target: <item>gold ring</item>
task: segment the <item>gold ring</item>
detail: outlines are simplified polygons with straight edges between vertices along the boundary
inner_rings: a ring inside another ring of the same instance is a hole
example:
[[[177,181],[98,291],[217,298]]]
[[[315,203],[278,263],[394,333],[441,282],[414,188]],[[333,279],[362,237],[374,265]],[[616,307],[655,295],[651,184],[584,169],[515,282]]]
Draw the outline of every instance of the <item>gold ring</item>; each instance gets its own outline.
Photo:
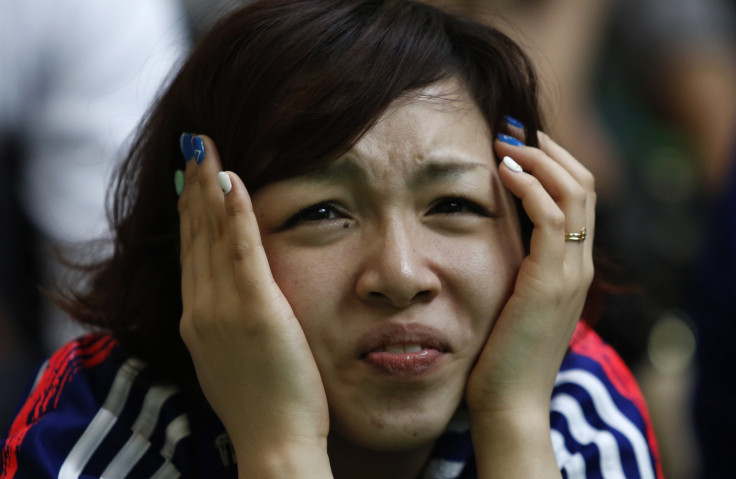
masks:
[[[587,234],[587,230],[585,226],[577,233],[565,233],[565,241],[572,242],[583,242],[586,238]]]

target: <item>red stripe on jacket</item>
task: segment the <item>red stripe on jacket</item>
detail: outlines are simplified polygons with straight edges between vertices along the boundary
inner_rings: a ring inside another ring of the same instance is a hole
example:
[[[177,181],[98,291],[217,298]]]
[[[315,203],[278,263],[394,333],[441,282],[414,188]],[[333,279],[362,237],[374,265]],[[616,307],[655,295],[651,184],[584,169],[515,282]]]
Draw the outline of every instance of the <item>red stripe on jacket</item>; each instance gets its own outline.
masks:
[[[65,385],[81,370],[95,366],[105,360],[115,347],[116,343],[111,337],[93,333],[68,343],[51,356],[49,362],[38,383],[29,396],[12,424],[3,449],[0,453],[0,479],[11,479],[17,471],[17,452],[30,428],[49,411],[50,403],[55,408]]]

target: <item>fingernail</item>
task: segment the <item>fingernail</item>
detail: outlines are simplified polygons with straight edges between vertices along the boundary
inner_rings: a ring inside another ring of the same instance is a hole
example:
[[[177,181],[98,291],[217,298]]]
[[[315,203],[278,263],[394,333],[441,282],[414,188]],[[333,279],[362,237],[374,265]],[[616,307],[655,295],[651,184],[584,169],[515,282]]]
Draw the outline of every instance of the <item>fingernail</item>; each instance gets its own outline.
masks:
[[[525,144],[517,139],[511,136],[500,133],[497,137],[500,141],[504,142],[513,146],[525,146]]]
[[[226,172],[222,171],[217,174],[218,183],[219,183],[225,195],[226,195],[230,192],[232,188],[232,184],[229,176]]]
[[[502,161],[505,166],[513,172],[518,173],[523,171],[522,167],[515,161],[511,158],[509,156],[505,156]]]
[[[518,120],[512,117],[507,115],[508,116],[504,116],[504,120],[510,125],[519,128],[523,129],[525,128],[523,124]]]
[[[177,170],[175,171],[174,180],[175,188],[177,196],[180,196],[183,190],[185,182],[185,178],[184,173],[182,170]]]
[[[193,149],[193,155],[197,164],[200,164],[203,160],[205,156],[205,150],[203,140],[199,136],[195,136],[192,141]]]
[[[186,133],[182,133],[180,137],[180,148],[185,160],[187,162],[194,157],[194,150],[192,144],[192,135]]]

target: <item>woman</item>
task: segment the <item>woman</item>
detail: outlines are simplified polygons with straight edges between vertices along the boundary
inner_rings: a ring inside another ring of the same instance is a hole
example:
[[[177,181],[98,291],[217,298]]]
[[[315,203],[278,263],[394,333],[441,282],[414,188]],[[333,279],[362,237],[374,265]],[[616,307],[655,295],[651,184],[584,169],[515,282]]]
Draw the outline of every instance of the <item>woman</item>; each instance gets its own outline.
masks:
[[[154,109],[118,178],[113,216],[116,251],[111,259],[92,268],[92,286],[65,304],[76,318],[110,332],[82,338],[53,356],[36,384],[2,448],[6,476],[170,477],[557,477],[561,476],[656,477],[658,468],[656,447],[640,394],[625,366],[579,319],[592,277],[593,179],[583,166],[541,132],[533,74],[520,50],[498,31],[452,17],[416,2],[364,0],[272,0],[251,3],[221,22],[200,43]]]

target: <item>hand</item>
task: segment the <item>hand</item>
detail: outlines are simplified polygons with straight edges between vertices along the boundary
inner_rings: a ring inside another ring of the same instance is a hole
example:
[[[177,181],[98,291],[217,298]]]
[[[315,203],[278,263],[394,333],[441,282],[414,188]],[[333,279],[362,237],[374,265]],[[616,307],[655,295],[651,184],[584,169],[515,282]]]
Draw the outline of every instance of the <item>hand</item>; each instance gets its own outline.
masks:
[[[517,173],[503,163],[499,168],[501,180],[512,193],[521,199],[524,209],[534,225],[529,254],[522,262],[512,294],[496,322],[467,384],[466,397],[474,430],[473,435],[476,447],[501,447],[495,451],[502,458],[511,461],[517,444],[525,449],[527,461],[532,456],[529,449],[538,446],[546,451],[547,469],[559,477],[549,438],[549,403],[556,376],[580,316],[593,275],[592,249],[595,217],[594,178],[577,160],[543,133],[539,133],[539,148],[517,146],[498,140],[494,144],[499,157],[512,157],[525,171]],[[584,242],[565,242],[565,233],[580,232],[584,226],[588,231]],[[509,128],[512,135],[522,138],[522,133],[519,129]],[[534,472],[531,477],[543,477]],[[516,466],[507,469],[518,471]]]
[[[300,325],[271,274],[248,192],[239,177],[230,171],[222,179],[231,183],[232,188],[226,195],[218,182],[220,162],[214,143],[208,137],[200,136],[206,154],[200,164],[190,158],[186,167],[185,186],[179,200],[183,312],[180,325],[181,335],[193,359],[199,382],[209,402],[224,424],[234,444],[241,474],[248,467],[284,467],[292,459],[297,462],[303,458],[315,462],[327,459],[326,440],[329,428],[327,400],[318,370]],[[260,469],[255,476],[268,478],[274,470]],[[303,464],[294,464],[302,475],[308,468]]]

